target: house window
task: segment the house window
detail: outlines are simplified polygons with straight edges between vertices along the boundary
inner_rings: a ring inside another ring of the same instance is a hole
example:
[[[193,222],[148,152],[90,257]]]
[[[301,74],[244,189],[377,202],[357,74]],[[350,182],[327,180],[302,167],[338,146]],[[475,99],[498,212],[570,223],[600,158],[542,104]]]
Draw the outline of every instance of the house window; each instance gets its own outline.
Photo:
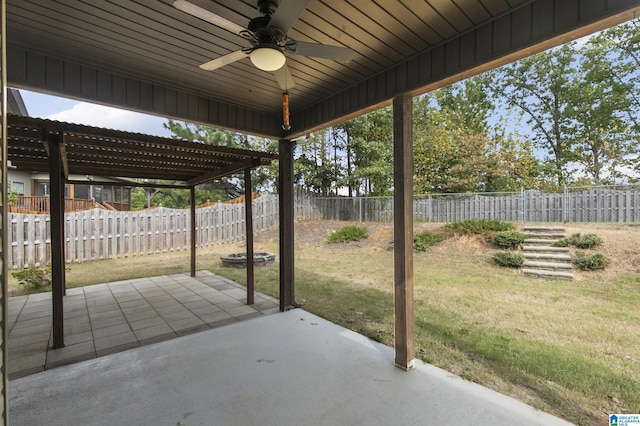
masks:
[[[11,184],[11,192],[16,192],[20,195],[24,195],[24,183],[22,182],[18,182],[12,181]]]
[[[102,203],[103,199],[102,198],[102,187],[100,186],[94,186],[93,191],[95,201],[99,203]]]
[[[48,181],[35,181],[34,184],[34,194],[32,195],[39,196],[45,196],[49,195],[50,186]]]

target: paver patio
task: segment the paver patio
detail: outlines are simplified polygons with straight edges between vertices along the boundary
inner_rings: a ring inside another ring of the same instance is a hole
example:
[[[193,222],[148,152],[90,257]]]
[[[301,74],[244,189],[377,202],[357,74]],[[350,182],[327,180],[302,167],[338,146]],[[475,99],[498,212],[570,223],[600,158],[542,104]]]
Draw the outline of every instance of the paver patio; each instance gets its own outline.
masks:
[[[8,298],[8,322],[9,378],[13,379],[64,365],[86,360],[252,318],[279,312],[279,303],[277,299],[257,293],[253,305],[246,305],[246,287],[207,271],[200,271],[193,278],[186,274],[145,278],[68,289],[64,301],[65,347],[57,350],[50,349],[52,345],[52,305],[50,292]]]

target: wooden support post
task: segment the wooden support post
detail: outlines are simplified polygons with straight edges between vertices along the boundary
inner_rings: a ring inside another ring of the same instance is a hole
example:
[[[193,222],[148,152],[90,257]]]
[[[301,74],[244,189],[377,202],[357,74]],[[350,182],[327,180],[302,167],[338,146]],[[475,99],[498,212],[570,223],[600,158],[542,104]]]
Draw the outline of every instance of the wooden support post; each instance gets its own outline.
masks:
[[[53,315],[53,349],[58,349],[64,347],[63,297],[65,292],[65,261],[64,250],[65,244],[64,221],[64,186],[63,171],[60,151],[61,135],[55,134],[48,134],[47,138],[49,149],[50,193],[51,246],[52,301]]]
[[[245,189],[245,201],[246,249],[246,271],[247,305],[251,305],[254,304],[254,261],[253,263],[254,251],[253,224],[252,205],[252,191],[251,170],[247,169],[244,173]]]
[[[280,310],[285,311],[299,306],[294,299],[294,215],[293,170],[293,151],[296,144],[289,140],[279,140],[279,152],[280,156],[279,163],[279,224],[280,250]]]
[[[8,230],[6,224],[8,216],[7,203],[8,178],[7,173],[7,155],[8,151],[7,128],[7,113],[8,109],[7,102],[7,72],[6,67],[7,63],[6,40],[6,0],[0,0],[0,122],[0,138],[1,142],[0,153],[0,269],[0,367],[1,374],[0,391],[0,424],[5,425],[9,424],[8,412],[9,406],[8,377],[9,373],[8,359],[8,336],[9,332],[8,321],[8,276],[7,251],[8,247],[7,240]]]
[[[191,227],[190,231],[191,231],[190,259],[190,276],[195,278],[196,274],[196,244],[197,240],[196,223],[196,209],[195,190],[195,186],[190,186],[190,211],[191,219],[190,223]]]
[[[393,99],[394,169],[394,278],[395,300],[395,366],[408,370],[414,366],[414,355],[413,266],[413,165],[412,122],[412,98],[407,95],[401,95]]]

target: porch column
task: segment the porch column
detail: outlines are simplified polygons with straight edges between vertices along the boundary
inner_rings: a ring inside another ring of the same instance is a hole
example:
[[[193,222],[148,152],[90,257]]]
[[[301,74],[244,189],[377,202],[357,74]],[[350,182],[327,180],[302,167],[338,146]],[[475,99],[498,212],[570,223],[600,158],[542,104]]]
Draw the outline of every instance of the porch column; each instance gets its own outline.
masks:
[[[196,228],[196,211],[195,190],[195,186],[190,186],[190,219],[191,217],[190,226],[190,233],[191,241],[190,248],[190,276],[195,278],[196,274],[196,241],[197,237]]]
[[[414,337],[413,250],[413,167],[412,134],[412,98],[404,93],[393,99],[394,187],[394,282],[395,304],[395,365],[403,369],[407,370],[414,367]]]
[[[289,140],[279,140],[279,153],[280,157],[279,162],[279,218],[280,262],[280,311],[285,311],[300,306],[295,303],[294,294],[294,220],[293,153],[295,143]]]
[[[53,315],[53,349],[58,349],[64,347],[63,298],[65,291],[65,261],[64,250],[65,244],[64,221],[64,182],[60,146],[62,135],[56,134],[47,134],[47,140],[49,151],[50,193],[51,246],[52,301]]]
[[[5,224],[8,217],[7,208],[7,101],[6,42],[6,0],[0,0],[0,121],[0,140],[1,144],[0,151],[0,369],[1,373],[0,392],[0,424],[5,425],[9,423],[8,416],[8,358],[7,344],[8,334],[7,322],[8,298],[7,283],[8,279],[7,250],[7,230]]]
[[[247,168],[244,172],[245,200],[245,231],[246,253],[246,271],[247,305],[250,305],[254,304],[254,280],[254,261],[253,263],[254,251],[253,224],[252,205],[252,189],[251,170]]]

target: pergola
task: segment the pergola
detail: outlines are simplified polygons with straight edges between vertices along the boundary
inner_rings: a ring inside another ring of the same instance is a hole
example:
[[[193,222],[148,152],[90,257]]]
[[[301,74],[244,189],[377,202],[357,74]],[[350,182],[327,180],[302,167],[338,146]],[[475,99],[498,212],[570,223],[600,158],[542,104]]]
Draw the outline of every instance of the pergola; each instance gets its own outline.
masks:
[[[14,115],[9,115],[7,124],[8,158],[12,165],[20,170],[49,173],[50,177],[52,263],[53,349],[64,347],[63,297],[66,289],[65,278],[64,183],[74,183],[73,175],[94,175],[133,178],[139,180],[121,184],[129,186],[160,187],[189,189],[190,193],[191,220],[190,225],[190,276],[196,276],[196,252],[195,187],[229,175],[244,173],[245,189],[251,191],[251,169],[268,164],[279,157],[275,154],[239,149],[113,130]],[[253,259],[252,205],[250,196],[245,198],[246,246],[247,259]],[[247,262],[247,304],[253,304],[254,288],[253,262]]]
[[[293,290],[294,277],[293,200],[293,151],[295,140],[315,130],[393,103],[394,125],[394,273],[396,326],[395,331],[396,366],[409,369],[413,363],[412,158],[412,97],[627,20],[640,12],[640,0],[280,0],[274,15],[288,37],[299,42],[351,48],[354,56],[350,62],[328,60],[286,52],[287,67],[273,73],[256,69],[241,49],[249,47],[247,39],[237,35],[257,15],[256,0],[193,0],[189,3],[205,10],[204,15],[222,18],[225,24],[199,18],[174,6],[172,0],[107,0],[93,3],[76,0],[0,0],[5,7],[2,19],[2,58],[3,86],[28,89],[279,139],[280,171],[280,291],[282,310],[296,305]],[[233,53],[227,64],[208,71],[198,66]],[[283,109],[283,92],[290,96],[290,127]],[[3,112],[3,134],[6,139],[6,116]],[[2,174],[0,183],[5,187],[6,174]],[[6,265],[1,277],[6,282]],[[6,291],[2,299],[6,308]]]

